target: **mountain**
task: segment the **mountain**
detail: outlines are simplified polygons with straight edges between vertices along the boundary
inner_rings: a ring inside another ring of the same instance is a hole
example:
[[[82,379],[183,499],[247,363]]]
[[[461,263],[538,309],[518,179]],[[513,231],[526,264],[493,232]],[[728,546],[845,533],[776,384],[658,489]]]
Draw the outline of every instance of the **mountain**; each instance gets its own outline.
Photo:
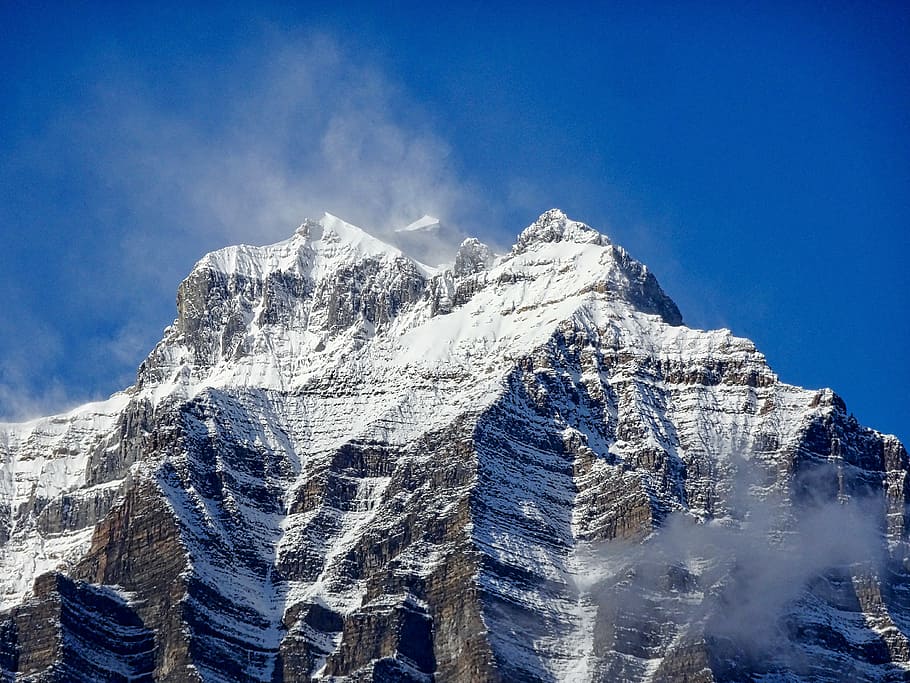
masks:
[[[898,440],[859,425],[836,394],[782,384],[752,343],[725,330],[691,330],[650,271],[596,230],[551,209],[520,234],[510,252],[498,257],[477,239],[464,239],[451,267],[432,268],[333,216],[306,222],[288,240],[264,247],[234,246],[205,255],[177,290],[177,318],[139,368],[135,385],[103,402],[32,422],[0,425],[0,665],[5,679],[36,681],[763,681],[910,681],[910,571],[907,566],[908,457]]]

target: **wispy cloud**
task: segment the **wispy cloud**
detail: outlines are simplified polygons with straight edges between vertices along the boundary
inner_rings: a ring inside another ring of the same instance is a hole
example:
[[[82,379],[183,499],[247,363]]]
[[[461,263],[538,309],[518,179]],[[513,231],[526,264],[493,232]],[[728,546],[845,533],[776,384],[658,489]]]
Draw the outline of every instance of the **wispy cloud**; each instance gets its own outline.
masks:
[[[46,324],[32,316],[19,316],[14,320],[6,319],[0,323],[0,334],[9,338],[20,339],[23,343],[11,348],[7,348],[0,359],[0,420],[25,420],[45,414],[67,403],[67,392],[61,380],[54,376],[53,368],[63,352],[62,342],[57,333]],[[35,374],[43,374],[44,380],[36,391],[33,380]]]
[[[328,211],[378,232],[406,224],[426,212],[456,223],[470,221],[483,202],[477,189],[458,175],[448,144],[435,133],[417,103],[377,69],[344,53],[329,36],[315,36],[293,39],[277,36],[278,49],[265,49],[207,88],[212,98],[201,114],[155,103],[131,83],[106,84],[98,93],[106,121],[81,128],[86,137],[103,136],[97,160],[105,181],[118,187],[139,207],[151,207],[168,201],[170,218],[186,225],[163,228],[210,235],[226,243],[241,241],[262,242],[286,237],[301,220]]]
[[[643,543],[609,542],[601,550],[603,576],[594,582],[594,596],[608,623],[612,618],[618,632],[633,625],[648,624],[648,636],[629,636],[619,649],[640,647],[650,636],[665,654],[679,632],[708,639],[709,647],[728,647],[738,657],[754,660],[754,665],[804,674],[811,633],[800,639],[797,624],[827,618],[824,589],[833,595],[837,590],[826,584],[847,576],[845,594],[853,590],[849,576],[877,575],[887,570],[888,556],[883,536],[885,506],[879,494],[867,493],[844,501],[832,495],[818,498],[827,488],[818,484],[801,493],[780,491],[767,486],[773,474],[737,458],[729,514],[723,519],[697,523],[687,514],[674,513]],[[827,463],[793,474],[796,481],[837,478],[836,467]]]
[[[490,227],[494,204],[459,171],[451,147],[435,130],[431,114],[381,70],[370,56],[346,52],[332,36],[309,33],[290,35],[274,29],[252,40],[245,51],[226,58],[220,69],[180,68],[166,88],[152,83],[129,60],[92,71],[99,79],[86,85],[84,97],[61,108],[50,127],[20,151],[19,160],[56,183],[63,163],[84,208],[71,237],[90,258],[73,257],[57,274],[60,290],[75,291],[86,311],[100,311],[81,333],[64,335],[51,324],[35,336],[46,340],[67,338],[67,346],[47,362],[3,344],[1,414],[9,418],[33,414],[36,409],[60,410],[75,402],[97,397],[98,387],[121,388],[170,320],[176,286],[203,253],[233,243],[270,243],[288,237],[301,221],[327,211],[382,235],[427,213],[441,218],[453,227],[474,234]],[[80,367],[60,372],[67,362]]]

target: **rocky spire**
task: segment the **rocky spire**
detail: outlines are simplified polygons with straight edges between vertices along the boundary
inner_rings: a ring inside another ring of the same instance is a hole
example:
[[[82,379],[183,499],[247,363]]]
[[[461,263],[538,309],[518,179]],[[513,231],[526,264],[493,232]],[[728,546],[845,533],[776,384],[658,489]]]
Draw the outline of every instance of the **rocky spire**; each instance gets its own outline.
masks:
[[[494,255],[491,249],[476,238],[472,237],[464,240],[456,254],[453,269],[454,274],[459,277],[476,273],[486,270],[493,264]]]
[[[534,245],[564,241],[605,245],[609,244],[609,239],[586,224],[569,219],[566,214],[556,207],[544,213],[520,234],[513,248],[513,253],[522,253]]]

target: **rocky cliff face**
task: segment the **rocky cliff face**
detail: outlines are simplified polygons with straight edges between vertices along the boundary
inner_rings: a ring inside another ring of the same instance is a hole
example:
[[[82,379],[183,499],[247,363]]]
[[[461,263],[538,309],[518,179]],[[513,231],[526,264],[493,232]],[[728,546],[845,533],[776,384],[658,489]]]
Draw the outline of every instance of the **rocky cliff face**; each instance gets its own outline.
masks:
[[[331,215],[302,225],[290,240],[266,247],[231,247],[205,256],[178,290],[178,318],[139,369],[136,385],[104,402],[28,423],[0,426],[0,665],[4,678],[39,681],[500,681],[677,681],[910,680],[910,574],[906,568],[908,459],[899,441],[859,425],[831,390],[811,391],[781,383],[752,344],[727,332],[690,330],[651,273],[603,235],[553,209],[520,234],[512,252],[497,258],[475,239],[465,240],[451,269],[428,268]]]

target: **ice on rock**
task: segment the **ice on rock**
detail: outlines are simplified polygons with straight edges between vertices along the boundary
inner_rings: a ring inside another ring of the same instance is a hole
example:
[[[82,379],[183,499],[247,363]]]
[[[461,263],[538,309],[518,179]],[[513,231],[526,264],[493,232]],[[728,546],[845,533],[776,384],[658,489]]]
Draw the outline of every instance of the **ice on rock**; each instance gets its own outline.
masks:
[[[453,269],[454,274],[459,277],[475,274],[488,269],[492,266],[494,259],[494,252],[486,245],[472,237],[463,241],[456,254]]]
[[[551,209],[544,213],[531,225],[520,234],[513,249],[513,253],[522,253],[527,250],[533,245],[566,241],[584,244],[589,243],[603,246],[609,244],[608,238],[587,225],[570,219],[560,209]]]

